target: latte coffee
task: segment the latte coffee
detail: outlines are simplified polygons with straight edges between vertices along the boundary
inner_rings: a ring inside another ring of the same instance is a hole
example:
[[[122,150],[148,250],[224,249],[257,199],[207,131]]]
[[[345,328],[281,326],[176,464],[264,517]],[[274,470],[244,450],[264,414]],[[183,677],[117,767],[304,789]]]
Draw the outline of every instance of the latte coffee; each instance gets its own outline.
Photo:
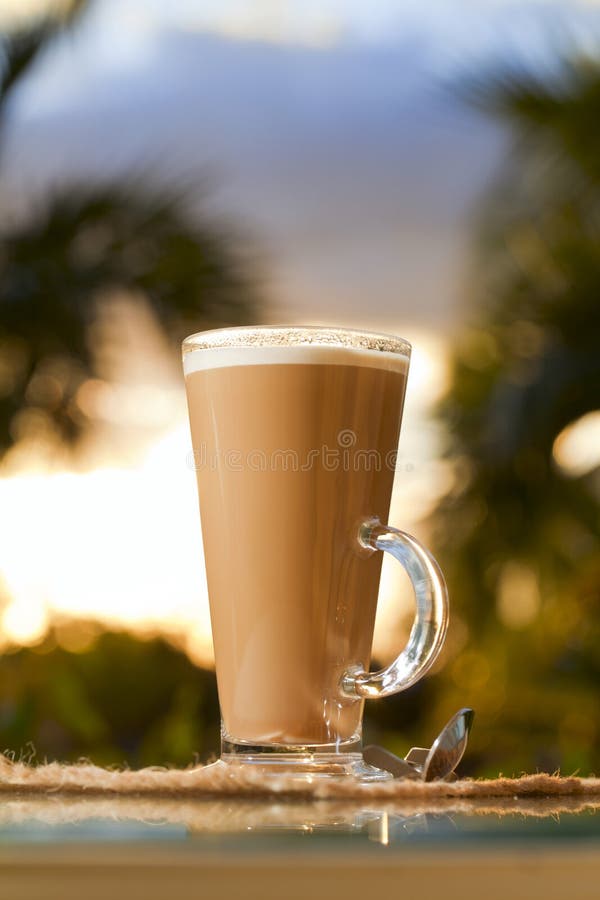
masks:
[[[363,700],[343,695],[339,680],[350,666],[369,667],[382,555],[363,551],[357,541],[358,524],[374,516],[387,522],[408,368],[408,355],[355,347],[294,344],[287,346],[233,346],[193,349],[183,357],[199,496],[219,696],[226,740],[256,745],[337,745],[359,737]]]

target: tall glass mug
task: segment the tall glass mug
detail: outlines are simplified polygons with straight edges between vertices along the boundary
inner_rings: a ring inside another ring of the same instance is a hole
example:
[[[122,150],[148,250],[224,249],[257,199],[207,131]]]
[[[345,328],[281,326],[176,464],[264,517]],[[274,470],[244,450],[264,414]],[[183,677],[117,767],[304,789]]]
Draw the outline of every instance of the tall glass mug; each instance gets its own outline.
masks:
[[[395,337],[339,329],[263,327],[216,330],[187,337],[182,348],[197,480],[222,726],[222,764],[248,764],[272,772],[317,776],[353,775],[367,781],[392,777],[363,763],[361,751],[361,728],[364,699],[377,699],[408,688],[426,673],[442,648],[448,620],[448,599],[443,577],[434,559],[414,538],[387,525],[411,345]],[[414,588],[416,612],[408,644],[391,665],[374,673],[369,668],[382,558],[380,551],[389,552],[405,568]]]

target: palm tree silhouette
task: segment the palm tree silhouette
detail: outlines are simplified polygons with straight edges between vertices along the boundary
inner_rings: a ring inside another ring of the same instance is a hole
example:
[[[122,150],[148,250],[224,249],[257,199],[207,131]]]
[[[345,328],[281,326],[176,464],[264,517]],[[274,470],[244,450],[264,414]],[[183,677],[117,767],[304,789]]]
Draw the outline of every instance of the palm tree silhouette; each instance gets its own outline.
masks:
[[[0,230],[0,455],[10,448],[18,434],[18,415],[25,411],[39,412],[50,421],[64,442],[75,443],[90,423],[76,401],[77,390],[85,380],[97,374],[91,335],[101,299],[116,291],[141,293],[161,327],[175,343],[188,330],[245,322],[255,316],[260,302],[249,262],[242,255],[238,241],[223,228],[187,215],[180,190],[153,187],[139,175],[122,182],[91,186],[73,184],[38,200],[22,222]],[[60,18],[48,19],[0,40],[0,151],[8,102],[15,87],[62,28],[73,26],[89,5],[82,0],[71,1]]]

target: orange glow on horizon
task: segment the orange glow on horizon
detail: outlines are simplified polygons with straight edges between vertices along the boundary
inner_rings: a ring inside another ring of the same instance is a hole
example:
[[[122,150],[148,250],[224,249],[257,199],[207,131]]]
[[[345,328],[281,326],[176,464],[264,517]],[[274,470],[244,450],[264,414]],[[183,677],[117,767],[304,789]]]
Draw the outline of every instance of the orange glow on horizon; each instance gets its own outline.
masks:
[[[147,388],[146,395],[134,384],[133,403],[125,403],[127,391],[112,391],[110,411],[121,395],[123,415],[142,423],[147,411],[161,407],[162,430],[150,430],[150,440],[127,466],[98,461],[90,471],[52,471],[39,460],[29,457],[27,470],[0,477],[0,592],[0,644],[32,645],[42,640],[52,620],[91,619],[106,627],[161,634],[179,644],[197,664],[209,666],[213,663],[208,600],[204,572],[195,478],[190,462],[191,446],[183,402],[183,384],[174,377],[172,383]],[[437,438],[426,412],[444,380],[443,346],[425,335],[416,337],[410,375],[399,466],[390,519],[394,526],[410,530],[445,487],[444,470],[435,459]],[[410,608],[410,594],[399,607],[396,597],[404,578],[396,563],[384,566],[375,650],[379,656],[392,656],[399,651],[398,621]],[[171,403],[171,419],[165,398],[170,390],[180,401]]]

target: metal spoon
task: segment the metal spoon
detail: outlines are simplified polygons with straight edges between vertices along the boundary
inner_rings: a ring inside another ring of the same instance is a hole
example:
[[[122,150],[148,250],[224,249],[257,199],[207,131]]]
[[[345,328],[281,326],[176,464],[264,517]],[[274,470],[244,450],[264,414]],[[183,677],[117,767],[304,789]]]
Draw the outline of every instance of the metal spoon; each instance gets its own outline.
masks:
[[[474,718],[474,711],[469,708],[462,708],[448,721],[435,740],[430,748],[412,748],[403,760],[383,748],[373,745],[364,748],[363,757],[367,764],[389,771],[397,778],[405,777],[426,781],[449,779],[465,753],[469,734]]]

